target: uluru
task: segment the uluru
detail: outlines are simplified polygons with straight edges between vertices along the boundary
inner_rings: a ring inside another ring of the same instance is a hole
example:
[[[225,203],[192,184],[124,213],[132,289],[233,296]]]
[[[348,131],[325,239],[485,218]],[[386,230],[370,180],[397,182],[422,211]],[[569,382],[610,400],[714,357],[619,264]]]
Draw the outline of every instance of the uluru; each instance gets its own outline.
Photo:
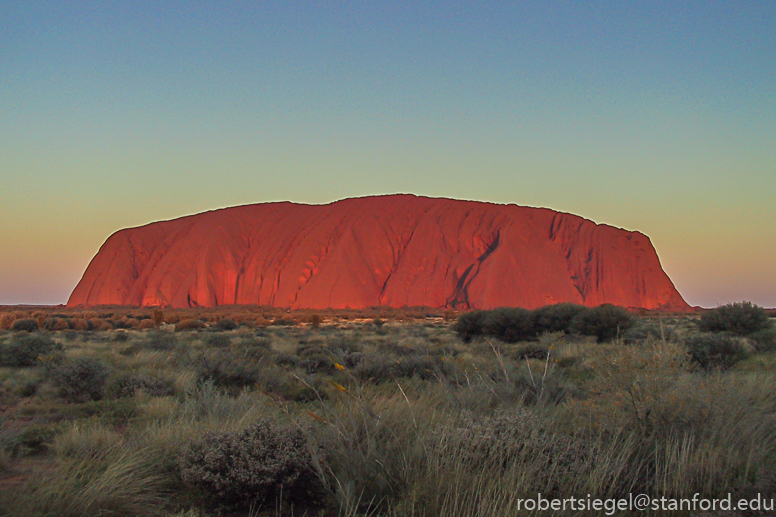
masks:
[[[568,301],[591,306],[607,303],[634,308],[677,310],[689,308],[661,266],[648,236],[548,209],[400,194],[347,199],[323,205],[276,202],[232,207],[121,230],[110,236],[97,253],[69,298],[68,306],[118,305],[183,307],[252,304],[298,308],[343,308],[423,306],[463,309],[514,306],[530,308]]]

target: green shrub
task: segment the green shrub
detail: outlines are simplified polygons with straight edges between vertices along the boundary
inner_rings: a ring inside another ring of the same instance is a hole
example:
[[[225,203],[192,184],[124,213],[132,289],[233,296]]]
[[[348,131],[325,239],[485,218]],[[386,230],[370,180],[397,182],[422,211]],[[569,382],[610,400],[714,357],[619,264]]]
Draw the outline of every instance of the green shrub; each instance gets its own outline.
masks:
[[[109,375],[109,368],[105,363],[97,359],[89,357],[83,357],[63,363],[55,368],[51,374],[54,384],[59,390],[61,396],[71,402],[85,402],[89,400],[98,400],[103,397],[107,379]]]
[[[225,318],[218,321],[215,326],[218,329],[224,331],[229,331],[238,328],[237,324],[233,319]]]
[[[699,322],[699,329],[705,332],[730,332],[737,335],[747,335],[770,328],[770,324],[766,312],[761,308],[749,302],[743,302],[739,303],[731,303],[703,313]]]
[[[533,311],[535,331],[539,334],[550,332],[570,332],[572,322],[576,316],[588,308],[581,305],[570,303],[560,303],[542,307]]]
[[[538,343],[527,343],[522,345],[518,345],[516,349],[509,354],[516,359],[522,361],[526,359],[535,359],[546,360],[549,353],[549,346]]]
[[[167,351],[173,349],[177,343],[176,337],[170,333],[162,331],[149,332],[143,345],[144,348],[146,348],[158,351]]]
[[[628,330],[621,334],[624,343],[629,344],[634,344],[640,342],[644,342],[648,340],[659,341],[674,341],[677,337],[676,333],[672,328],[665,325],[659,320],[653,320],[644,318],[639,320]]]
[[[28,451],[34,453],[40,453],[45,451],[46,447],[56,435],[60,429],[59,424],[35,424],[27,427],[19,434],[19,445]]]
[[[197,330],[205,327],[205,323],[199,320],[193,319],[184,319],[175,324],[175,332],[183,331],[188,330]]]
[[[184,482],[203,492],[214,502],[234,508],[244,508],[257,504],[273,504],[281,498],[311,501],[317,499],[321,491],[320,483],[315,473],[303,430],[297,427],[280,425],[270,419],[264,419],[240,432],[210,433],[184,448],[180,458],[180,473]]]
[[[771,351],[776,351],[776,329],[770,328],[766,328],[750,334],[748,337],[754,344],[757,350],[762,352]]]
[[[121,426],[127,425],[128,422],[137,416],[138,412],[137,401],[134,399],[126,399],[105,400],[91,401],[64,406],[60,408],[62,416],[71,419],[84,419],[94,417],[112,425]]]
[[[276,326],[295,326],[299,324],[298,322],[293,319],[292,319],[279,318],[274,320],[271,324],[271,325]]]
[[[241,388],[258,384],[264,379],[260,362],[249,357],[241,357],[229,349],[213,349],[199,356],[195,361],[200,381],[212,381],[216,386]]]
[[[57,317],[53,317],[45,320],[43,327],[47,330],[52,331],[60,331],[69,329],[70,327],[68,320],[64,318]]]
[[[737,362],[746,358],[748,354],[746,348],[740,339],[729,335],[721,334],[706,334],[695,336],[687,341],[688,350],[692,359],[704,368],[708,370],[715,369],[727,369]]]
[[[223,348],[227,347],[231,344],[231,340],[229,336],[221,333],[215,333],[207,336],[204,341],[206,345],[213,348]]]
[[[9,343],[0,344],[0,366],[15,367],[27,367],[39,365],[39,359],[63,348],[61,344],[44,335],[31,335],[13,338]]]
[[[36,379],[29,379],[24,381],[23,381],[21,385],[16,389],[15,393],[22,397],[30,397],[36,394],[39,388],[39,381]]]
[[[487,312],[480,310],[475,310],[470,312],[464,313],[459,316],[453,328],[455,331],[463,341],[468,343],[474,338],[482,336],[484,333],[484,325]]]
[[[133,397],[137,392],[142,391],[152,397],[160,397],[173,395],[175,391],[171,381],[164,379],[140,373],[128,373],[120,376],[113,380],[107,388],[107,393],[114,398]]]
[[[322,352],[315,353],[310,353],[302,356],[297,366],[304,368],[308,374],[325,373],[330,373],[334,371],[334,363],[326,353]]]
[[[604,304],[597,307],[580,312],[574,319],[571,326],[573,332],[582,335],[595,336],[599,343],[617,338],[629,330],[634,325],[634,318],[628,311],[620,307],[609,304]]]
[[[177,344],[176,336],[170,333],[162,331],[150,331],[144,340],[133,343],[125,349],[119,352],[121,355],[132,355],[144,350],[148,349],[156,351],[169,351],[175,348]]]
[[[383,354],[359,354],[357,363],[352,366],[355,377],[362,381],[367,381],[377,384],[391,381],[397,378],[409,378],[416,377],[422,380],[427,380],[437,378],[439,373],[446,373],[446,369],[440,358],[426,355],[414,355],[398,358]]]
[[[528,340],[536,336],[533,313],[527,309],[519,308],[505,308],[498,308],[488,312],[484,322],[484,331],[486,335],[496,338],[504,342],[511,343]]]
[[[36,331],[39,327],[37,321],[32,319],[21,319],[14,321],[11,325],[10,330],[17,332],[21,331],[32,332]]]

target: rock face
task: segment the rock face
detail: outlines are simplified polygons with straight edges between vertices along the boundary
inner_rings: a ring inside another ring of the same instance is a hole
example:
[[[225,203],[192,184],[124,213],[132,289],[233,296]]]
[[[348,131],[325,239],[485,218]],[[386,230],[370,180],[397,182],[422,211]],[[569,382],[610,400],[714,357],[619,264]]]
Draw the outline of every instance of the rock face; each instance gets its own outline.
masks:
[[[501,306],[537,307],[566,301],[593,306],[605,303],[650,309],[687,310],[688,306],[663,270],[649,237],[551,210],[408,195],[392,195],[349,199],[325,205],[306,205],[287,202],[249,205],[218,210],[118,231],[103,244],[69,299],[68,305],[160,305],[178,307],[252,304],[306,308],[356,308],[374,306],[423,306],[465,308],[491,308]]]

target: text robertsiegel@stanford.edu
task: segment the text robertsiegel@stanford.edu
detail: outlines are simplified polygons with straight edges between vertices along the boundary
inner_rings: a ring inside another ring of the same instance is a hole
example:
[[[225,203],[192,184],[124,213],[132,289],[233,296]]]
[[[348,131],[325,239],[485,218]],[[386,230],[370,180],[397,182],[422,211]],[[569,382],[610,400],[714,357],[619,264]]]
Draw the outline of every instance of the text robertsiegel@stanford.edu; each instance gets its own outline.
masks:
[[[697,493],[690,497],[686,498],[654,497],[644,494],[635,495],[631,494],[626,498],[594,498],[589,495],[585,497],[547,498],[540,493],[534,498],[522,498],[516,500],[518,510],[539,511],[600,511],[608,515],[613,515],[619,511],[655,512],[662,511],[713,511],[717,510],[728,511],[773,511],[776,504],[776,499],[764,497],[760,494],[750,499],[733,499],[732,493],[722,498],[706,498]]]

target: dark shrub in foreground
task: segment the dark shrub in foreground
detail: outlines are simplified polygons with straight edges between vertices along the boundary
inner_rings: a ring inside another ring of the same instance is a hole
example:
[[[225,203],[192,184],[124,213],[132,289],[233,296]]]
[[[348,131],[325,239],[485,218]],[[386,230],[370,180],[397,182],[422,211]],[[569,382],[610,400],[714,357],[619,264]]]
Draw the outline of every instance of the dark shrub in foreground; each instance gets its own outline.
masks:
[[[236,508],[259,504],[274,506],[281,496],[285,499],[291,498],[308,502],[319,500],[322,489],[314,470],[304,434],[301,429],[291,426],[283,426],[269,419],[264,419],[240,432],[208,433],[201,439],[184,448],[180,460],[181,477],[185,482],[202,491],[214,502]]]
[[[482,310],[475,310],[470,312],[461,314],[458,318],[454,326],[454,329],[462,340],[468,343],[474,338],[484,335],[484,327],[485,319],[488,313]]]
[[[583,306],[571,303],[560,303],[558,304],[545,306],[534,311],[534,321],[535,329],[538,334],[549,332],[569,332],[571,329],[571,324],[575,317],[588,308]]]
[[[57,343],[48,337],[43,335],[29,335],[15,338],[8,343],[0,345],[0,366],[13,367],[25,367],[36,366],[40,358],[63,348],[61,344]]]
[[[628,311],[620,307],[609,304],[605,304],[597,307],[580,312],[574,319],[572,323],[572,329],[575,333],[583,335],[595,336],[599,343],[617,338],[630,329],[634,323],[634,318]]]
[[[740,338],[722,334],[706,334],[693,337],[687,342],[688,350],[692,359],[704,368],[708,370],[717,368],[722,369],[727,369],[739,361],[745,359],[748,354],[746,349]]]
[[[109,372],[108,366],[100,360],[89,357],[83,357],[64,363],[56,367],[52,372],[52,379],[55,385],[59,390],[61,396],[71,402],[85,402],[89,400],[98,400],[103,397]]]
[[[536,336],[534,325],[534,319],[532,311],[521,308],[508,308],[504,307],[489,311],[485,319],[484,326],[485,334],[496,338],[504,342],[511,343],[527,340]]]
[[[744,302],[740,303],[734,303],[725,305],[703,313],[700,320],[699,325],[700,330],[707,332],[729,332],[739,335],[747,335],[770,328],[770,324],[766,312],[761,308],[749,302]]]

